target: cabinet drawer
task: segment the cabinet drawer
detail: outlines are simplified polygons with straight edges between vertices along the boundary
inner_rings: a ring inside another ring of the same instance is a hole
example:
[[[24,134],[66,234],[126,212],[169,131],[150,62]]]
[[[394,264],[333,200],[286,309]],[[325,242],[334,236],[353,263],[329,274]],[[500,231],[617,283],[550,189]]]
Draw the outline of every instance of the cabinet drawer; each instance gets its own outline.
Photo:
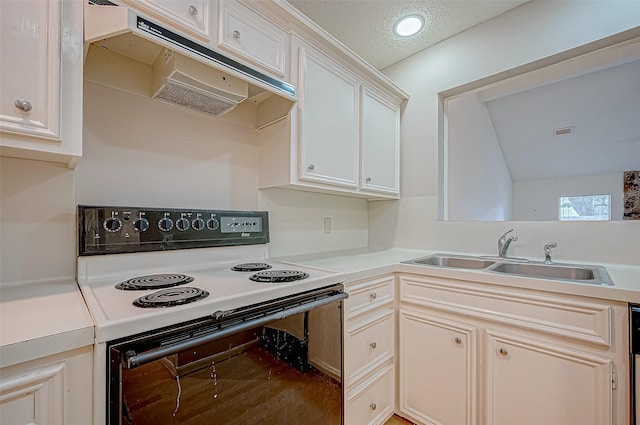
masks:
[[[220,21],[218,31],[218,46],[223,49],[239,55],[277,76],[284,77],[286,68],[287,34],[274,24],[238,2],[230,0],[221,1]]]
[[[354,384],[394,355],[394,310],[386,309],[366,319],[352,324],[347,328],[345,338],[345,372],[347,387]]]
[[[610,306],[586,300],[582,301],[526,291],[509,290],[504,288],[495,289],[485,285],[433,277],[402,276],[400,282],[400,295],[402,302],[410,303],[456,313],[462,312],[469,316],[508,324],[581,341],[608,347],[611,345],[611,320],[612,312]]]
[[[165,0],[123,0],[135,8],[150,15],[150,17],[159,18],[171,28],[175,28],[209,44],[212,32],[210,27],[211,23],[210,14],[213,8],[212,3],[206,0],[191,0],[187,1]]]
[[[347,292],[349,293],[349,297],[346,301],[346,318],[349,319],[367,312],[394,300],[394,276],[388,276],[383,278],[354,285],[347,288]]]
[[[394,392],[394,369],[392,365],[388,365],[381,369],[347,395],[345,414],[345,424],[354,425],[372,425],[382,424],[393,414]]]

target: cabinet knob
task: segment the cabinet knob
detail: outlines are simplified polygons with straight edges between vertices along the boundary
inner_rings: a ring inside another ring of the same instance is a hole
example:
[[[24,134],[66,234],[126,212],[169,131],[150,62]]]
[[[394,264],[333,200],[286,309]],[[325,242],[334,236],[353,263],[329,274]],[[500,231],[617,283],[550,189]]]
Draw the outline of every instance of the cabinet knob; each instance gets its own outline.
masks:
[[[234,30],[232,34],[235,39],[240,39],[241,35],[239,31],[238,30]]]
[[[377,294],[378,293],[374,292],[370,294],[370,299],[372,300],[376,300],[377,298]]]
[[[311,171],[315,169],[315,165],[313,164],[309,164],[307,168]]]
[[[462,344],[462,339],[460,337],[456,337],[454,340],[455,343],[459,345]]]
[[[507,356],[509,353],[507,352],[509,351],[503,348],[500,348],[499,350],[499,354],[503,356]]]
[[[196,16],[198,14],[198,10],[195,6],[191,5],[188,8],[188,13],[192,16]]]
[[[371,177],[367,177],[366,180],[366,182],[371,182],[372,178]]]
[[[370,405],[370,409],[373,411],[374,411],[378,408],[377,407],[376,403],[371,403]]]
[[[377,344],[376,342],[372,342],[369,344],[372,349],[376,349],[377,348]]]
[[[16,99],[14,102],[14,106],[19,109],[25,112],[28,112],[32,110],[32,105],[29,101],[22,99]]]

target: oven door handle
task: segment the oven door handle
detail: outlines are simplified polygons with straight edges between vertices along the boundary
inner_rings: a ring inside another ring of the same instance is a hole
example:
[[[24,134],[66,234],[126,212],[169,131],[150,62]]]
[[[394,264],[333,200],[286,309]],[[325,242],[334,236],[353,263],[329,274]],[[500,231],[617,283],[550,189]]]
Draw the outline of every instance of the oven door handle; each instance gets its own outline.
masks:
[[[212,333],[193,338],[188,340],[152,349],[138,354],[133,350],[126,351],[123,355],[123,366],[128,369],[133,369],[148,363],[185,350],[191,349],[200,345],[220,339],[238,332],[242,331],[296,314],[303,313],[330,303],[348,298],[348,293],[344,292],[340,293],[289,308],[257,318],[245,321],[227,328],[221,329]]]

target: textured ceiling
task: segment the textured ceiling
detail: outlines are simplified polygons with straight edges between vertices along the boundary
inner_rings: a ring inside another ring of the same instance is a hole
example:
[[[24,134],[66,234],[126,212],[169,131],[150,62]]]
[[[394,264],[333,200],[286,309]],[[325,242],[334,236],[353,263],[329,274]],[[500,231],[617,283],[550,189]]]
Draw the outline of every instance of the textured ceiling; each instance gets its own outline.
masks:
[[[527,0],[351,0],[288,0],[288,2],[376,68],[381,69],[433,45],[460,32],[486,21],[526,2]],[[409,14],[421,14],[425,19],[425,28],[415,36],[403,38],[393,34],[393,27],[399,18]]]

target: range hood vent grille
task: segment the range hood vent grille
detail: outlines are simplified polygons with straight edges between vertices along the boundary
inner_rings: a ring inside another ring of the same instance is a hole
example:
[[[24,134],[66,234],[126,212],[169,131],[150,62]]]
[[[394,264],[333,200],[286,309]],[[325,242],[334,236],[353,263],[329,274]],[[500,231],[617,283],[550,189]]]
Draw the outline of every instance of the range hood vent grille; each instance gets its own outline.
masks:
[[[153,93],[152,98],[194,110],[214,116],[219,116],[233,109],[248,97],[248,83],[204,64],[167,49],[159,55],[153,65]]]
[[[215,96],[210,93],[205,93],[195,90],[191,87],[171,79],[167,79],[162,87],[152,98],[181,106],[214,116],[219,116],[231,110],[237,106],[237,102],[231,102],[227,99]]]

